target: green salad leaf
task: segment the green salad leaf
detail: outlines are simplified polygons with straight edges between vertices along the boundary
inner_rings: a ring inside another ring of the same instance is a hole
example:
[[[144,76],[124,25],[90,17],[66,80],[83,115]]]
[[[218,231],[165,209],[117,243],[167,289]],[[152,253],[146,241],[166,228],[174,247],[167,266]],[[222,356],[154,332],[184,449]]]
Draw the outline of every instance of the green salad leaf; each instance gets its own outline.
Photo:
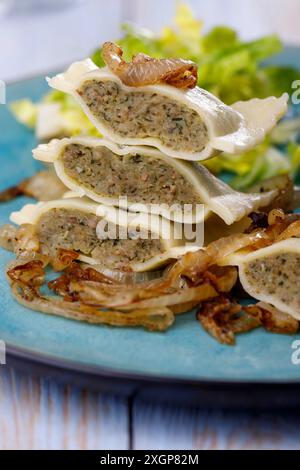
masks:
[[[34,128],[36,124],[37,114],[37,108],[36,106],[31,100],[27,99],[22,99],[15,102],[10,105],[11,112],[13,113],[20,123],[24,124],[31,128]]]
[[[295,143],[290,143],[288,146],[288,154],[291,160],[291,173],[294,179],[299,179],[300,158],[300,145],[299,145]]]

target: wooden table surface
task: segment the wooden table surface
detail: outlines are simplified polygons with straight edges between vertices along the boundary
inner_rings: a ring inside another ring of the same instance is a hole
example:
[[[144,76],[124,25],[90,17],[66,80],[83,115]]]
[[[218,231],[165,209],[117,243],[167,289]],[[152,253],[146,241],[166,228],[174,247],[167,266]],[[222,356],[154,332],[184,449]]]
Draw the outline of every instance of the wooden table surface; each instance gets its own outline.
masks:
[[[181,449],[185,450],[198,449],[300,449],[300,410],[265,412],[260,411],[250,412],[234,412],[218,410],[212,411],[192,408],[161,405],[154,403],[145,403],[137,401],[130,404],[126,399],[97,393],[71,386],[64,386],[51,379],[38,379],[16,371],[6,366],[0,366],[0,449],[80,449],[112,450],[141,449],[170,450]]]

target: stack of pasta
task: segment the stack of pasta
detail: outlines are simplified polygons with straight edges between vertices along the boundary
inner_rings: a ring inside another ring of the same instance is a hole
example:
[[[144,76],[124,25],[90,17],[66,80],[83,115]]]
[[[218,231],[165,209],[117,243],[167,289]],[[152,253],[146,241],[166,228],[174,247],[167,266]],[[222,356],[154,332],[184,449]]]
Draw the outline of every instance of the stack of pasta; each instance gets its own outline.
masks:
[[[261,142],[287,110],[287,96],[237,103],[230,107],[208,92],[197,87],[197,69],[194,63],[182,60],[155,60],[140,54],[130,63],[123,62],[121,49],[111,43],[106,43],[103,48],[107,67],[100,69],[90,60],[74,63],[66,72],[48,80],[50,86],[73,96],[101,135],[97,138],[85,137],[64,138],[39,145],[33,152],[35,159],[52,163],[59,178],[70,191],[63,199],[24,207],[21,211],[12,215],[12,220],[18,224],[34,223],[44,253],[51,253],[59,248],[76,251],[81,261],[94,265],[100,265],[112,269],[142,271],[153,270],[191,250],[199,249],[203,240],[189,243],[182,230],[182,207],[188,208],[184,211],[184,222],[194,226],[205,223],[207,228],[214,226],[226,231],[226,227],[242,222],[251,212],[270,205],[279,193],[275,190],[248,194],[237,192],[211,174],[200,162],[224,151],[233,154],[244,152]],[[109,223],[110,235],[103,238],[103,226]]]

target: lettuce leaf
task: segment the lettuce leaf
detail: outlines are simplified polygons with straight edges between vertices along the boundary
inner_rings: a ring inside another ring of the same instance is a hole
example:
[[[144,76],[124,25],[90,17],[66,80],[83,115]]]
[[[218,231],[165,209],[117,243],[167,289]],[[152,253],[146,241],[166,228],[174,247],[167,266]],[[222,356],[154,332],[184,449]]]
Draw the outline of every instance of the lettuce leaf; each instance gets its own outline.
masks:
[[[295,143],[290,143],[288,146],[288,154],[291,160],[291,173],[294,179],[299,179],[300,158],[300,145]]]
[[[9,108],[19,122],[31,128],[35,127],[37,116],[37,109],[35,104],[31,100],[27,99],[23,99],[12,103]]]
[[[42,138],[39,134],[39,128],[48,129],[46,114],[42,111],[45,110],[44,104],[56,103],[58,106],[58,110],[56,131],[56,135],[49,135],[49,137],[86,135],[97,136],[101,135],[99,133],[72,97],[62,92],[54,90],[47,94],[39,103],[35,103],[27,99],[20,100],[15,102],[10,105],[10,110],[18,121],[27,126],[36,130],[37,138]]]

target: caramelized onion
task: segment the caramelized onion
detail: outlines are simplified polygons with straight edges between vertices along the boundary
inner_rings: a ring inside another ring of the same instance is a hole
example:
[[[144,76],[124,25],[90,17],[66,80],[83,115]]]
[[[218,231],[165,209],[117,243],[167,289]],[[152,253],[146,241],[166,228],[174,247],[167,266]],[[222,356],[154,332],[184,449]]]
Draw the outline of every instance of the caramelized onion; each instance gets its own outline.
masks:
[[[260,302],[255,305],[247,306],[241,306],[239,303],[225,295],[223,295],[210,301],[202,303],[197,313],[197,318],[205,330],[222,344],[235,345],[235,334],[244,333],[259,327],[263,327],[271,332],[281,334],[295,334],[299,329],[299,322],[289,315],[278,310],[272,306],[266,303]]]
[[[79,283],[76,287],[80,291],[80,298],[85,304],[110,308],[112,307],[116,307],[123,311],[129,311],[134,308],[141,309],[153,309],[161,307],[170,307],[183,304],[190,302],[197,302],[198,304],[202,301],[212,298],[218,295],[218,294],[214,287],[207,283],[197,287],[178,290],[172,293],[155,296],[154,295],[150,298],[139,296],[141,299],[136,299],[133,291],[129,291],[117,292],[116,295],[111,295],[105,296],[105,294],[99,290],[97,285],[93,286]]]
[[[226,293],[230,292],[237,282],[238,278],[238,271],[236,267],[232,266],[228,266],[222,267],[216,265],[212,265],[209,269],[204,275],[204,279],[207,279],[216,289],[220,293]]]
[[[163,270],[140,272],[128,271],[124,271],[113,269],[106,268],[100,265],[96,265],[92,267],[96,271],[102,274],[107,278],[109,278],[117,283],[124,284],[139,284],[154,280],[154,279],[158,279],[162,278],[164,272]],[[84,267],[90,267],[89,265],[83,264]]]
[[[13,295],[19,303],[28,308],[45,313],[62,316],[68,318],[81,321],[98,324],[104,324],[114,326],[131,326],[129,327],[141,326],[151,331],[164,331],[173,324],[174,316],[171,310],[160,306],[154,309],[136,309],[132,308],[129,312],[124,312],[115,310],[109,311],[102,311],[96,308],[77,302],[70,302],[52,297],[42,296],[39,289],[44,283],[44,266],[42,261],[34,260],[24,264],[20,264],[10,268],[7,273],[10,282]]]
[[[277,242],[295,237],[299,238],[300,236],[300,220],[299,220],[292,223],[281,233],[277,239]]]
[[[20,196],[25,196],[34,198],[40,201],[48,201],[58,199],[60,199],[67,190],[67,189],[59,179],[54,172],[45,170],[46,171],[41,171],[29,178],[22,181],[17,185],[0,192],[0,202],[8,202]]]
[[[265,328],[270,331],[275,333],[284,334],[294,334],[298,332],[299,328],[299,322],[294,318],[288,314],[280,311],[271,305],[264,302],[260,302],[254,307],[260,310],[261,320]]]
[[[281,209],[275,209],[271,210],[268,216],[268,223],[269,225],[273,225],[279,222],[280,221],[285,219],[285,214],[283,210]]]
[[[178,278],[178,276],[187,276],[192,282],[196,283],[198,279],[201,279],[201,275],[211,266],[217,263],[223,258],[229,255],[260,241],[264,234],[264,231],[256,231],[249,234],[235,234],[215,241],[208,245],[205,249],[194,252],[190,252],[183,256],[169,271],[167,276],[173,280]]]
[[[78,259],[79,255],[76,251],[72,250],[62,249],[61,248],[56,251],[56,255],[55,258],[51,259],[51,263],[54,270],[57,271],[62,271],[68,267],[71,266],[74,260]]]
[[[181,89],[193,88],[197,85],[198,71],[197,65],[193,62],[181,59],[156,59],[143,54],[139,54],[133,57],[132,62],[129,63],[122,59],[123,51],[119,46],[111,42],[105,42],[102,49],[102,53],[104,61],[109,68],[118,76],[125,85],[135,87],[157,84],[158,83],[165,83]]]
[[[221,292],[230,292],[237,280],[237,269],[233,267],[221,267],[213,266],[210,271],[205,272],[202,278],[202,282],[197,286],[191,286],[183,280],[179,281],[176,286],[166,282],[164,283],[158,280],[138,285],[134,284],[120,284],[110,278],[106,278],[92,268],[82,269],[76,265],[65,271],[65,273],[55,280],[48,283],[49,288],[58,294],[71,301],[80,301],[88,305],[110,308],[118,308],[124,311],[129,311],[133,308],[138,308],[140,309],[166,306],[175,310],[173,311],[182,313],[185,309],[184,305],[191,305],[194,307],[203,301],[216,296]]]
[[[232,300],[226,296],[220,296],[212,301],[203,303],[197,313],[197,318],[205,330],[222,344],[233,345],[235,344],[235,333],[239,333],[249,331],[261,325],[260,324],[259,320],[248,315],[241,315],[241,307],[237,302]]]
[[[136,327],[140,326],[150,331],[164,331],[170,327],[174,321],[174,316],[171,310],[166,308],[160,308],[153,310],[133,310],[129,313],[125,313],[116,311],[103,311],[80,304],[75,304],[53,298],[41,297],[37,295],[30,299],[24,296],[16,284],[13,284],[12,289],[13,295],[18,302],[25,307],[36,311],[48,314],[55,315],[74,320],[95,324],[101,324],[122,327]]]
[[[6,250],[10,251],[14,251],[15,240],[17,232],[17,228],[15,226],[8,224],[6,224],[1,227],[0,228],[0,246]]]
[[[251,187],[247,189],[246,193],[265,193],[269,191],[277,191],[278,195],[273,199],[269,206],[263,208],[265,213],[269,212],[273,209],[278,209],[289,210],[294,207],[294,203],[296,190],[293,180],[287,175],[279,175],[258,183]],[[298,205],[295,207],[299,207],[299,203]]]
[[[272,210],[273,214],[269,214],[269,222],[275,222],[266,229],[260,231],[260,237],[249,247],[253,250],[260,249],[271,245],[281,240],[284,232],[293,224],[300,220],[300,214],[285,214],[281,210],[273,212]],[[294,235],[298,230],[296,225],[294,225],[293,230]],[[292,234],[292,231],[289,232]]]
[[[43,284],[44,280],[44,271],[43,262],[39,260],[34,260],[23,264],[12,267],[7,271],[7,275],[13,286],[15,284],[21,288],[23,295],[27,300],[31,300],[36,297],[40,297],[37,288]]]
[[[16,234],[15,241],[14,250],[17,256],[29,256],[33,253],[39,253],[40,245],[38,237],[36,233],[35,226],[31,224],[22,224],[19,228]]]
[[[23,192],[26,196],[32,197],[40,201],[47,201],[59,199],[65,194],[68,189],[64,185],[54,172],[55,171],[45,170],[37,173],[30,178],[19,184],[19,187]]]

